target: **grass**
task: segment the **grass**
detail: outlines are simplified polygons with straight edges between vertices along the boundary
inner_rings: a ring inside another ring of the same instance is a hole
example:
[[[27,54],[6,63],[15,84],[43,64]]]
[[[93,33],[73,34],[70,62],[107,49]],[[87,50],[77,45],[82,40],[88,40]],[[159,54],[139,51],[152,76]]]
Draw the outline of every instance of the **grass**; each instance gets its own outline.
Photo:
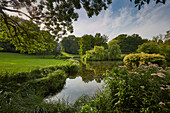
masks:
[[[67,53],[65,52],[61,52],[62,55],[66,57],[80,57],[80,55],[76,55]]]
[[[42,55],[29,55],[25,54],[11,53],[0,52],[0,72],[5,72],[3,71],[7,72],[6,71],[10,73],[17,72],[22,72],[20,71],[24,72],[32,70],[38,68],[47,66],[51,65],[55,65],[61,63],[65,63],[65,61],[63,60],[59,60],[53,59],[53,56],[51,55],[45,56],[44,60]]]

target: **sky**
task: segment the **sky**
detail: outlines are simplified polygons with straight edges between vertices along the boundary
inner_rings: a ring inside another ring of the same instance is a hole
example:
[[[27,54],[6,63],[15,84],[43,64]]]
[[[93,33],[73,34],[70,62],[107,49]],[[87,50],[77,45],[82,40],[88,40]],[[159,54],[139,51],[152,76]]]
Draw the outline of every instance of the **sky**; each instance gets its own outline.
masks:
[[[96,35],[94,34],[99,33],[103,35],[107,35],[109,37],[109,41],[121,34],[126,34],[130,35],[134,34],[138,34],[144,39],[148,39],[152,40],[153,36],[157,36],[160,34],[164,34],[167,32],[166,31],[170,30],[170,0],[166,0],[166,4],[165,5],[161,4],[156,4],[154,0],[151,0],[150,4],[145,4],[139,11],[137,7],[136,8],[134,3],[130,2],[130,0],[111,0],[114,2],[110,5],[109,6],[107,10],[102,10],[98,16],[93,16],[92,18],[88,18],[87,14],[84,9],[76,10],[79,14],[79,16],[78,21],[74,21],[73,24],[74,32],[71,34],[67,34],[70,35],[74,35],[78,37],[80,37],[86,34]],[[23,12],[27,12],[23,9],[22,10]]]
[[[88,18],[86,13],[83,9],[76,11],[79,13],[79,17],[78,21],[73,22],[74,31],[72,34],[79,37],[79,36],[83,36],[85,34],[90,34],[94,35],[98,33],[104,34],[108,36],[110,40],[121,34],[126,34],[130,35],[134,34],[138,34],[143,38],[148,39],[152,39],[154,35],[155,36],[166,33],[166,31],[170,30],[170,0],[167,0],[166,4],[165,5],[161,4],[157,4],[152,0],[149,5],[145,4],[139,11],[138,8],[129,0],[113,0],[113,2],[108,8],[106,11],[104,10],[97,16],[93,16],[92,18]]]

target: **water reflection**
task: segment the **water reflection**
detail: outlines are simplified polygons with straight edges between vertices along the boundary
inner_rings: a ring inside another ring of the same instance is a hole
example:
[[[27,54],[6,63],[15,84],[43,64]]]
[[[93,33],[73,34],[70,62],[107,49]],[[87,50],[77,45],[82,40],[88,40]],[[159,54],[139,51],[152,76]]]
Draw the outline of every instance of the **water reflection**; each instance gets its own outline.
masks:
[[[78,74],[72,75],[72,74],[67,78],[65,86],[63,90],[57,94],[48,98],[48,100],[52,101],[56,101],[59,99],[63,99],[67,100],[68,98],[69,103],[74,103],[80,96],[85,94],[86,95],[92,95],[97,91],[95,90],[101,89],[103,84],[104,84],[104,80],[105,76],[102,74],[106,72],[106,70],[110,70],[114,67],[121,65],[123,65],[123,62],[118,61],[114,61],[110,62],[111,61],[94,62],[94,61],[92,62],[88,62],[85,64],[81,63],[81,68]]]
[[[59,100],[57,99],[62,99],[70,101],[68,102],[70,103],[74,103],[80,96],[84,95],[88,95],[92,96],[96,91],[97,90],[102,88],[102,84],[104,84],[102,80],[101,83],[98,83],[94,80],[87,83],[83,82],[82,78],[80,77],[76,77],[75,79],[71,79],[67,78],[65,87],[64,88],[61,92],[56,95],[49,98],[49,100],[53,102]]]

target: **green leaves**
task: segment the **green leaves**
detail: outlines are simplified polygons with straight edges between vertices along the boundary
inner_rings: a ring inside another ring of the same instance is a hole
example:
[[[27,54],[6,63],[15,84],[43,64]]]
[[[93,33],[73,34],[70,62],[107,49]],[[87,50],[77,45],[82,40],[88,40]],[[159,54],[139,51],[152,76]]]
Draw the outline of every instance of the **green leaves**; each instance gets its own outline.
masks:
[[[0,36],[0,41],[8,41],[16,47],[16,49],[21,51],[22,52],[35,53],[35,52],[40,50],[44,51],[50,48],[51,49],[52,49],[56,46],[52,43],[54,42],[54,38],[49,32],[45,31],[41,31],[37,25],[30,21],[15,17],[11,17],[13,16],[9,17],[11,18],[15,21],[20,23],[20,25],[16,25],[14,30],[13,26],[12,28],[11,26],[9,31],[9,26],[6,26],[4,22],[5,21],[1,21],[1,25],[3,25],[3,28],[1,28],[0,29],[2,29],[2,32],[0,33],[1,37]],[[11,22],[10,22],[10,24],[15,24]]]

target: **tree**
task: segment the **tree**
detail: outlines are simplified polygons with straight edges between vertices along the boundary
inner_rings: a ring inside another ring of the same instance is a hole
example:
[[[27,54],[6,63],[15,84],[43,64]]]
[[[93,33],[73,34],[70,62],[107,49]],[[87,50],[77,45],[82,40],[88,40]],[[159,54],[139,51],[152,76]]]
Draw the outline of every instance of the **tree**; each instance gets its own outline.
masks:
[[[1,49],[3,50],[0,49],[0,51],[7,52],[18,52],[20,51],[16,51],[16,47],[8,41],[2,42],[0,40],[0,48],[3,48]]]
[[[137,48],[138,50],[138,45],[139,45],[143,44],[145,40],[142,39],[141,36],[137,35],[139,34],[134,34],[129,36],[126,34],[122,34],[120,35],[113,39],[113,40],[117,40],[117,44],[119,45],[122,52],[123,53],[129,53],[136,52]]]
[[[159,47],[157,43],[153,42],[147,42],[149,43],[144,43],[141,45],[139,45],[137,52],[142,52],[151,54],[155,53],[159,53]]]
[[[86,35],[88,34],[84,35],[83,35],[80,40],[79,43],[80,48],[79,53],[80,55],[84,55],[86,52],[86,51],[90,50],[94,48],[95,40],[95,38],[91,35]]]
[[[102,46],[94,46],[94,49],[86,51],[85,60],[86,61],[97,61],[95,60],[100,61],[104,60],[104,53],[105,55],[104,47]]]
[[[82,36],[79,42],[80,50],[79,51],[80,55],[83,55],[87,53],[85,52],[94,48],[94,46],[103,46],[104,48],[108,48],[107,45],[108,36],[104,35],[99,34],[101,33],[96,33],[95,36],[90,35],[86,35],[88,34]]]
[[[78,41],[79,43],[80,38],[76,37],[73,35],[69,35],[68,37],[64,37],[61,42],[63,50],[68,53],[73,54],[78,54],[79,52],[80,47],[79,46]]]
[[[15,22],[20,22],[20,25],[24,28],[22,29],[15,29],[12,27],[10,25],[8,29],[7,26],[5,26],[3,21],[0,21],[0,26],[1,24],[0,31],[0,41],[3,42],[9,41],[12,44],[16,47],[16,50],[20,50],[22,52],[26,52],[26,51],[30,53],[32,52],[35,53],[35,52],[40,50],[45,52],[48,47],[54,47],[54,44],[52,42],[54,41],[55,37],[51,35],[48,31],[40,30],[40,28],[34,23],[30,21],[20,18],[12,16],[10,18],[13,20],[17,21]],[[9,28],[10,30],[10,31],[8,30]],[[24,33],[26,32],[27,34]],[[16,37],[11,37],[14,36]]]
[[[103,36],[99,33],[96,33],[94,39],[95,37],[95,44],[93,45],[98,46],[103,46],[105,48],[109,48],[107,46],[108,36],[104,35]]]
[[[121,54],[120,46],[117,44],[117,41],[113,40],[109,42],[108,45],[108,59],[111,60],[115,60],[119,58],[120,58]]]
[[[68,32],[66,31],[73,32],[73,28],[72,23],[77,20],[79,16],[77,12],[76,13],[76,9],[80,9],[83,8],[86,10],[88,17],[92,17],[94,15],[98,15],[103,9],[106,10],[108,6],[108,5],[112,3],[112,0],[0,0],[0,13],[1,23],[3,23],[3,27],[1,26],[5,32],[8,37],[11,37],[10,43],[17,42],[18,44],[20,43],[14,40],[22,39],[21,34],[23,35],[26,40],[22,40],[24,41],[28,40],[33,37],[31,36],[30,35],[30,30],[27,30],[27,27],[21,25],[24,23],[17,21],[11,17],[7,15],[7,12],[17,13],[17,14],[26,16],[27,17],[32,21],[38,25],[42,25],[43,24],[46,30],[56,36],[60,37]],[[135,3],[139,8],[146,3],[148,3],[149,5],[150,0],[131,0],[129,1],[134,1],[134,5]],[[165,0],[156,0],[156,3],[161,3],[165,4]],[[21,11],[22,7],[26,9],[27,13]],[[16,43],[13,45],[17,45]],[[23,43],[21,44],[25,44],[27,43]],[[27,47],[29,46],[24,46]]]
[[[44,24],[47,30],[51,31],[54,34],[59,36],[65,34],[67,30],[68,31],[73,32],[72,21],[77,20],[78,18],[78,13],[76,13],[75,9],[79,9],[84,8],[86,11],[89,17],[92,17],[93,15],[97,15],[99,14],[101,10],[105,9],[106,10],[108,5],[112,3],[112,0],[65,0],[1,0],[0,7],[0,12],[1,16],[4,20],[4,22],[8,28],[10,26],[16,27],[14,28],[20,28],[20,25],[18,24],[15,26],[13,26],[15,22],[16,23],[19,23],[15,21],[11,21],[10,17],[8,17],[5,11],[7,11],[20,14],[21,15],[23,15],[27,17],[38,24]],[[18,10],[23,8],[25,8],[27,12],[27,13]]]

